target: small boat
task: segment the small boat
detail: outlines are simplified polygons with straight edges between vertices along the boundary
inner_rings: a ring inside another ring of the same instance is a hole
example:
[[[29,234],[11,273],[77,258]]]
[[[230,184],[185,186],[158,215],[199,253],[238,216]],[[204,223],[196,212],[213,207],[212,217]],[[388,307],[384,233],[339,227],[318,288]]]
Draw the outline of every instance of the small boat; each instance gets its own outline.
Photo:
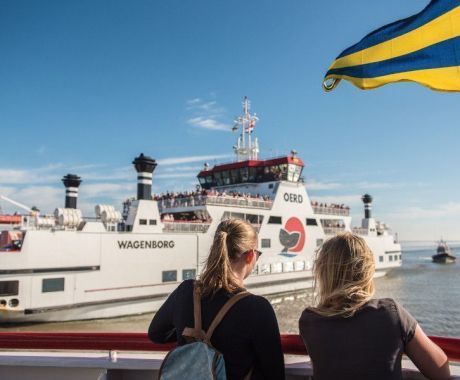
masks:
[[[457,257],[453,256],[450,248],[447,244],[446,242],[441,239],[438,243],[437,251],[436,255],[433,255],[432,258],[433,262],[436,263],[446,264],[453,263],[455,262],[456,258]]]

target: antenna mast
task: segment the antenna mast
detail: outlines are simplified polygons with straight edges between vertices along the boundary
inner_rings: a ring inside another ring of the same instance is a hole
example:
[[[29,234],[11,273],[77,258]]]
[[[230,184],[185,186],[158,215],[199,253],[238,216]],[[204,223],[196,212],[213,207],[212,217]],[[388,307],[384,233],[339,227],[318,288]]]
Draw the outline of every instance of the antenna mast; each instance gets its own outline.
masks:
[[[247,97],[244,97],[243,106],[243,115],[239,116],[235,121],[235,125],[238,125],[242,129],[236,145],[234,149],[236,155],[237,161],[258,160],[259,147],[257,138],[252,139],[252,133],[255,127],[256,123],[259,119],[254,112],[253,116],[250,113],[250,103]]]

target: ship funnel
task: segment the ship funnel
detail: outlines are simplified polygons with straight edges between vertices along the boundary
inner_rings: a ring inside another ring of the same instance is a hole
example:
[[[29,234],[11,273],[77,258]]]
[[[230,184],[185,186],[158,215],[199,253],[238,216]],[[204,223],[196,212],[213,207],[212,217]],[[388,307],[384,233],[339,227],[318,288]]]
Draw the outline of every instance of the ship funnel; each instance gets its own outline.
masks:
[[[365,219],[369,219],[373,216],[371,216],[372,204],[373,199],[371,195],[367,194],[366,194],[361,197],[364,204],[365,218]]]
[[[78,188],[82,181],[80,177],[74,174],[68,174],[61,179],[66,189],[65,208],[77,209]]]
[[[157,165],[156,161],[149,156],[145,156],[141,152],[140,156],[134,159],[133,163],[138,174],[137,197],[138,200],[151,200],[152,198],[151,192],[152,188],[152,182],[153,172]]]

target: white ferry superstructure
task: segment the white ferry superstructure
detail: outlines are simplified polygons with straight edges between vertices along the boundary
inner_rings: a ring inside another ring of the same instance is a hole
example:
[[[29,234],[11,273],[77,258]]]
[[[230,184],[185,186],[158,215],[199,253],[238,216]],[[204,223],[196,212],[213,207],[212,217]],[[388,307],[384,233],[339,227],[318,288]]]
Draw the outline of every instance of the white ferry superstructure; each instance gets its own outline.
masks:
[[[258,118],[250,113],[248,101],[245,97],[242,115],[236,121],[235,129],[242,129],[235,148],[236,160],[230,163],[205,167],[198,175],[200,185],[194,193],[152,196],[151,191],[155,160],[142,154],[133,161],[137,174],[137,199],[125,202],[122,215],[113,206],[96,205],[96,218],[84,218],[77,206],[78,192],[81,178],[71,173],[62,178],[66,189],[65,208],[56,209],[53,216],[41,216],[35,211],[22,217],[22,224],[11,231],[3,231],[0,237],[0,323],[78,320],[111,317],[156,311],[179,282],[197,276],[208,254],[214,233],[219,223],[225,218],[242,218],[253,224],[259,234],[259,248],[263,253],[246,285],[252,293],[263,295],[294,291],[312,287],[312,265],[315,252],[325,239],[340,231],[353,231],[363,236],[375,255],[377,275],[382,275],[390,269],[401,265],[401,247],[386,225],[378,222],[371,215],[372,198],[367,194],[362,198],[366,212],[360,227],[352,229],[349,207],[320,204],[310,201],[302,175],[304,164],[294,151],[286,156],[264,160],[258,159],[259,145],[253,131]]]

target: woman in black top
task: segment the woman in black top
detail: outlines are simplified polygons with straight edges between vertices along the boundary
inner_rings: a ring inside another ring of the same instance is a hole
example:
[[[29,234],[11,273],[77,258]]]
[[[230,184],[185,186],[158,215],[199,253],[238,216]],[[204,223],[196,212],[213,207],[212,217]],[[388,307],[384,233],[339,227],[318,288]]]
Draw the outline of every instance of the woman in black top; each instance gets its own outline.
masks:
[[[273,309],[268,301],[260,296],[251,295],[242,299],[231,308],[212,335],[211,343],[224,356],[227,379],[243,379],[251,372],[251,379],[284,379],[284,362],[278,325]],[[207,262],[197,284],[201,293],[202,321],[203,330],[207,330],[215,316],[225,303],[235,294],[244,290],[243,282],[250,275],[261,252],[257,250],[257,234],[250,224],[237,218],[221,222],[217,229]],[[148,331],[149,338],[154,342],[161,343],[177,341],[180,346],[186,343],[182,333],[185,327],[194,327],[193,302],[194,280],[186,280],[171,294],[153,318]]]
[[[373,254],[363,239],[350,233],[342,233],[325,242],[318,253],[314,266],[315,289],[317,298],[316,307],[305,309],[299,321],[300,334],[306,346],[312,361],[315,380],[352,379],[364,379],[383,380],[402,379],[401,360],[403,353],[407,355],[425,376],[431,379],[448,379],[450,375],[449,364],[443,351],[428,338],[412,316],[400,305],[392,299],[371,299],[374,292],[374,284],[373,279],[375,267]]]

